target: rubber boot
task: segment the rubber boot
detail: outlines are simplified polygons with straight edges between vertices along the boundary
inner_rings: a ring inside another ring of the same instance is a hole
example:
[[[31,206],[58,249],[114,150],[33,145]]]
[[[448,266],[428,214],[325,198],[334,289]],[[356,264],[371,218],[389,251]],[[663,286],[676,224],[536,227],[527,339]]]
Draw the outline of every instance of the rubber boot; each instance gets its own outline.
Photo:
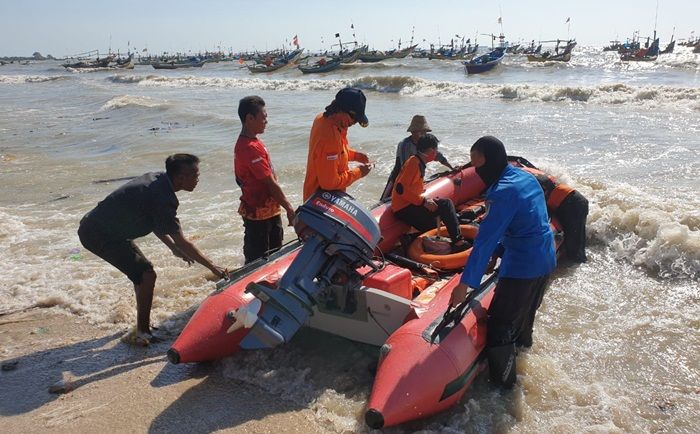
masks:
[[[512,388],[516,380],[516,357],[515,344],[511,343],[503,346],[491,347],[487,349],[487,355],[491,380],[505,388]]]

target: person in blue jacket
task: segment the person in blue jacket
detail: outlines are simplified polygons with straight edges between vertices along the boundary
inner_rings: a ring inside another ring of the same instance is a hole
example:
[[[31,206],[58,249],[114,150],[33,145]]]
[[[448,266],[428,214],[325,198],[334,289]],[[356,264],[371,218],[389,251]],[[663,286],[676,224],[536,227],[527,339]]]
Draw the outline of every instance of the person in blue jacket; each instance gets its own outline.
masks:
[[[481,224],[470,255],[465,266],[459,285],[453,291],[450,302],[453,307],[464,301],[469,291],[479,288],[484,272],[493,267],[494,257],[501,257],[498,281],[488,313],[487,328],[487,354],[491,379],[505,387],[512,387],[516,380],[515,371],[516,345],[528,347],[532,345],[532,328],[536,311],[541,302],[550,274],[556,265],[553,235],[549,225],[546,204],[542,189],[534,176],[508,164],[506,152],[503,143],[495,137],[485,136],[475,141],[470,152],[472,165],[486,186],[487,213]]]

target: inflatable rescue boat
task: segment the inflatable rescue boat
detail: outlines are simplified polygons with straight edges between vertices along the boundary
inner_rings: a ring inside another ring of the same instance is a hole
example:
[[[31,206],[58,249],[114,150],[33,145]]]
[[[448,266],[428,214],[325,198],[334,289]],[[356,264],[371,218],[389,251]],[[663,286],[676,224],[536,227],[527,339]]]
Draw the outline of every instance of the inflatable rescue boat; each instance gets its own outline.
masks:
[[[486,340],[486,315],[498,277],[496,272],[484,276],[480,288],[458,307],[448,310],[451,291],[459,282],[461,272],[471,249],[454,254],[438,255],[425,252],[423,238],[432,234],[411,234],[411,228],[393,215],[389,203],[378,204],[369,211],[347,194],[339,191],[319,191],[298,208],[295,229],[299,238],[268,257],[248,264],[217,285],[217,290],[204,300],[167,353],[171,363],[209,361],[232,355],[239,349],[264,349],[289,342],[301,326],[308,326],[379,347],[379,362],[365,417],[367,425],[372,428],[386,427],[429,416],[446,409],[458,402],[478,373],[486,366],[482,354]],[[451,198],[460,213],[462,234],[473,239],[486,209],[483,202],[484,185],[472,166],[466,165],[453,172],[439,174],[426,181],[426,196],[432,198]],[[558,249],[563,237],[559,224],[551,221]],[[512,165],[532,167],[530,163],[519,157],[508,157]]]

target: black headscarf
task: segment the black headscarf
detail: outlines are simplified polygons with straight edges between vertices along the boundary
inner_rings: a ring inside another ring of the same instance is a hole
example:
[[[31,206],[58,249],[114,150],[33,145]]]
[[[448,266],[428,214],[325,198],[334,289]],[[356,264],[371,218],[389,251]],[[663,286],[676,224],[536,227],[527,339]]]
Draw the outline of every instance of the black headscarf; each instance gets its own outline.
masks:
[[[485,164],[477,169],[476,167],[476,172],[485,184],[487,188],[494,184],[499,178],[508,163],[505,148],[502,142],[498,139],[492,136],[484,136],[477,140],[472,146],[471,151],[479,151],[485,158]]]

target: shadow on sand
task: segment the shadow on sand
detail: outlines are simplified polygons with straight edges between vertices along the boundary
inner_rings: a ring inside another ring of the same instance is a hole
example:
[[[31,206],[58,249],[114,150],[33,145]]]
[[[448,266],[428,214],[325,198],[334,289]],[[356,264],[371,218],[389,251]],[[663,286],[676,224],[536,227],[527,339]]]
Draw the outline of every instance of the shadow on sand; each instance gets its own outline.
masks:
[[[7,416],[23,414],[38,408],[58,398],[59,394],[49,392],[49,387],[64,379],[66,391],[78,389],[88,384],[106,379],[143,366],[164,361],[163,349],[156,346],[148,348],[133,348],[119,341],[123,331],[105,336],[60,346],[53,347],[14,358],[3,360],[3,365],[16,367],[12,370],[0,373],[0,382],[2,390],[0,401],[0,415]],[[61,333],[60,324],[50,328],[45,326],[35,328],[39,334]],[[44,342],[52,336],[43,336]]]

